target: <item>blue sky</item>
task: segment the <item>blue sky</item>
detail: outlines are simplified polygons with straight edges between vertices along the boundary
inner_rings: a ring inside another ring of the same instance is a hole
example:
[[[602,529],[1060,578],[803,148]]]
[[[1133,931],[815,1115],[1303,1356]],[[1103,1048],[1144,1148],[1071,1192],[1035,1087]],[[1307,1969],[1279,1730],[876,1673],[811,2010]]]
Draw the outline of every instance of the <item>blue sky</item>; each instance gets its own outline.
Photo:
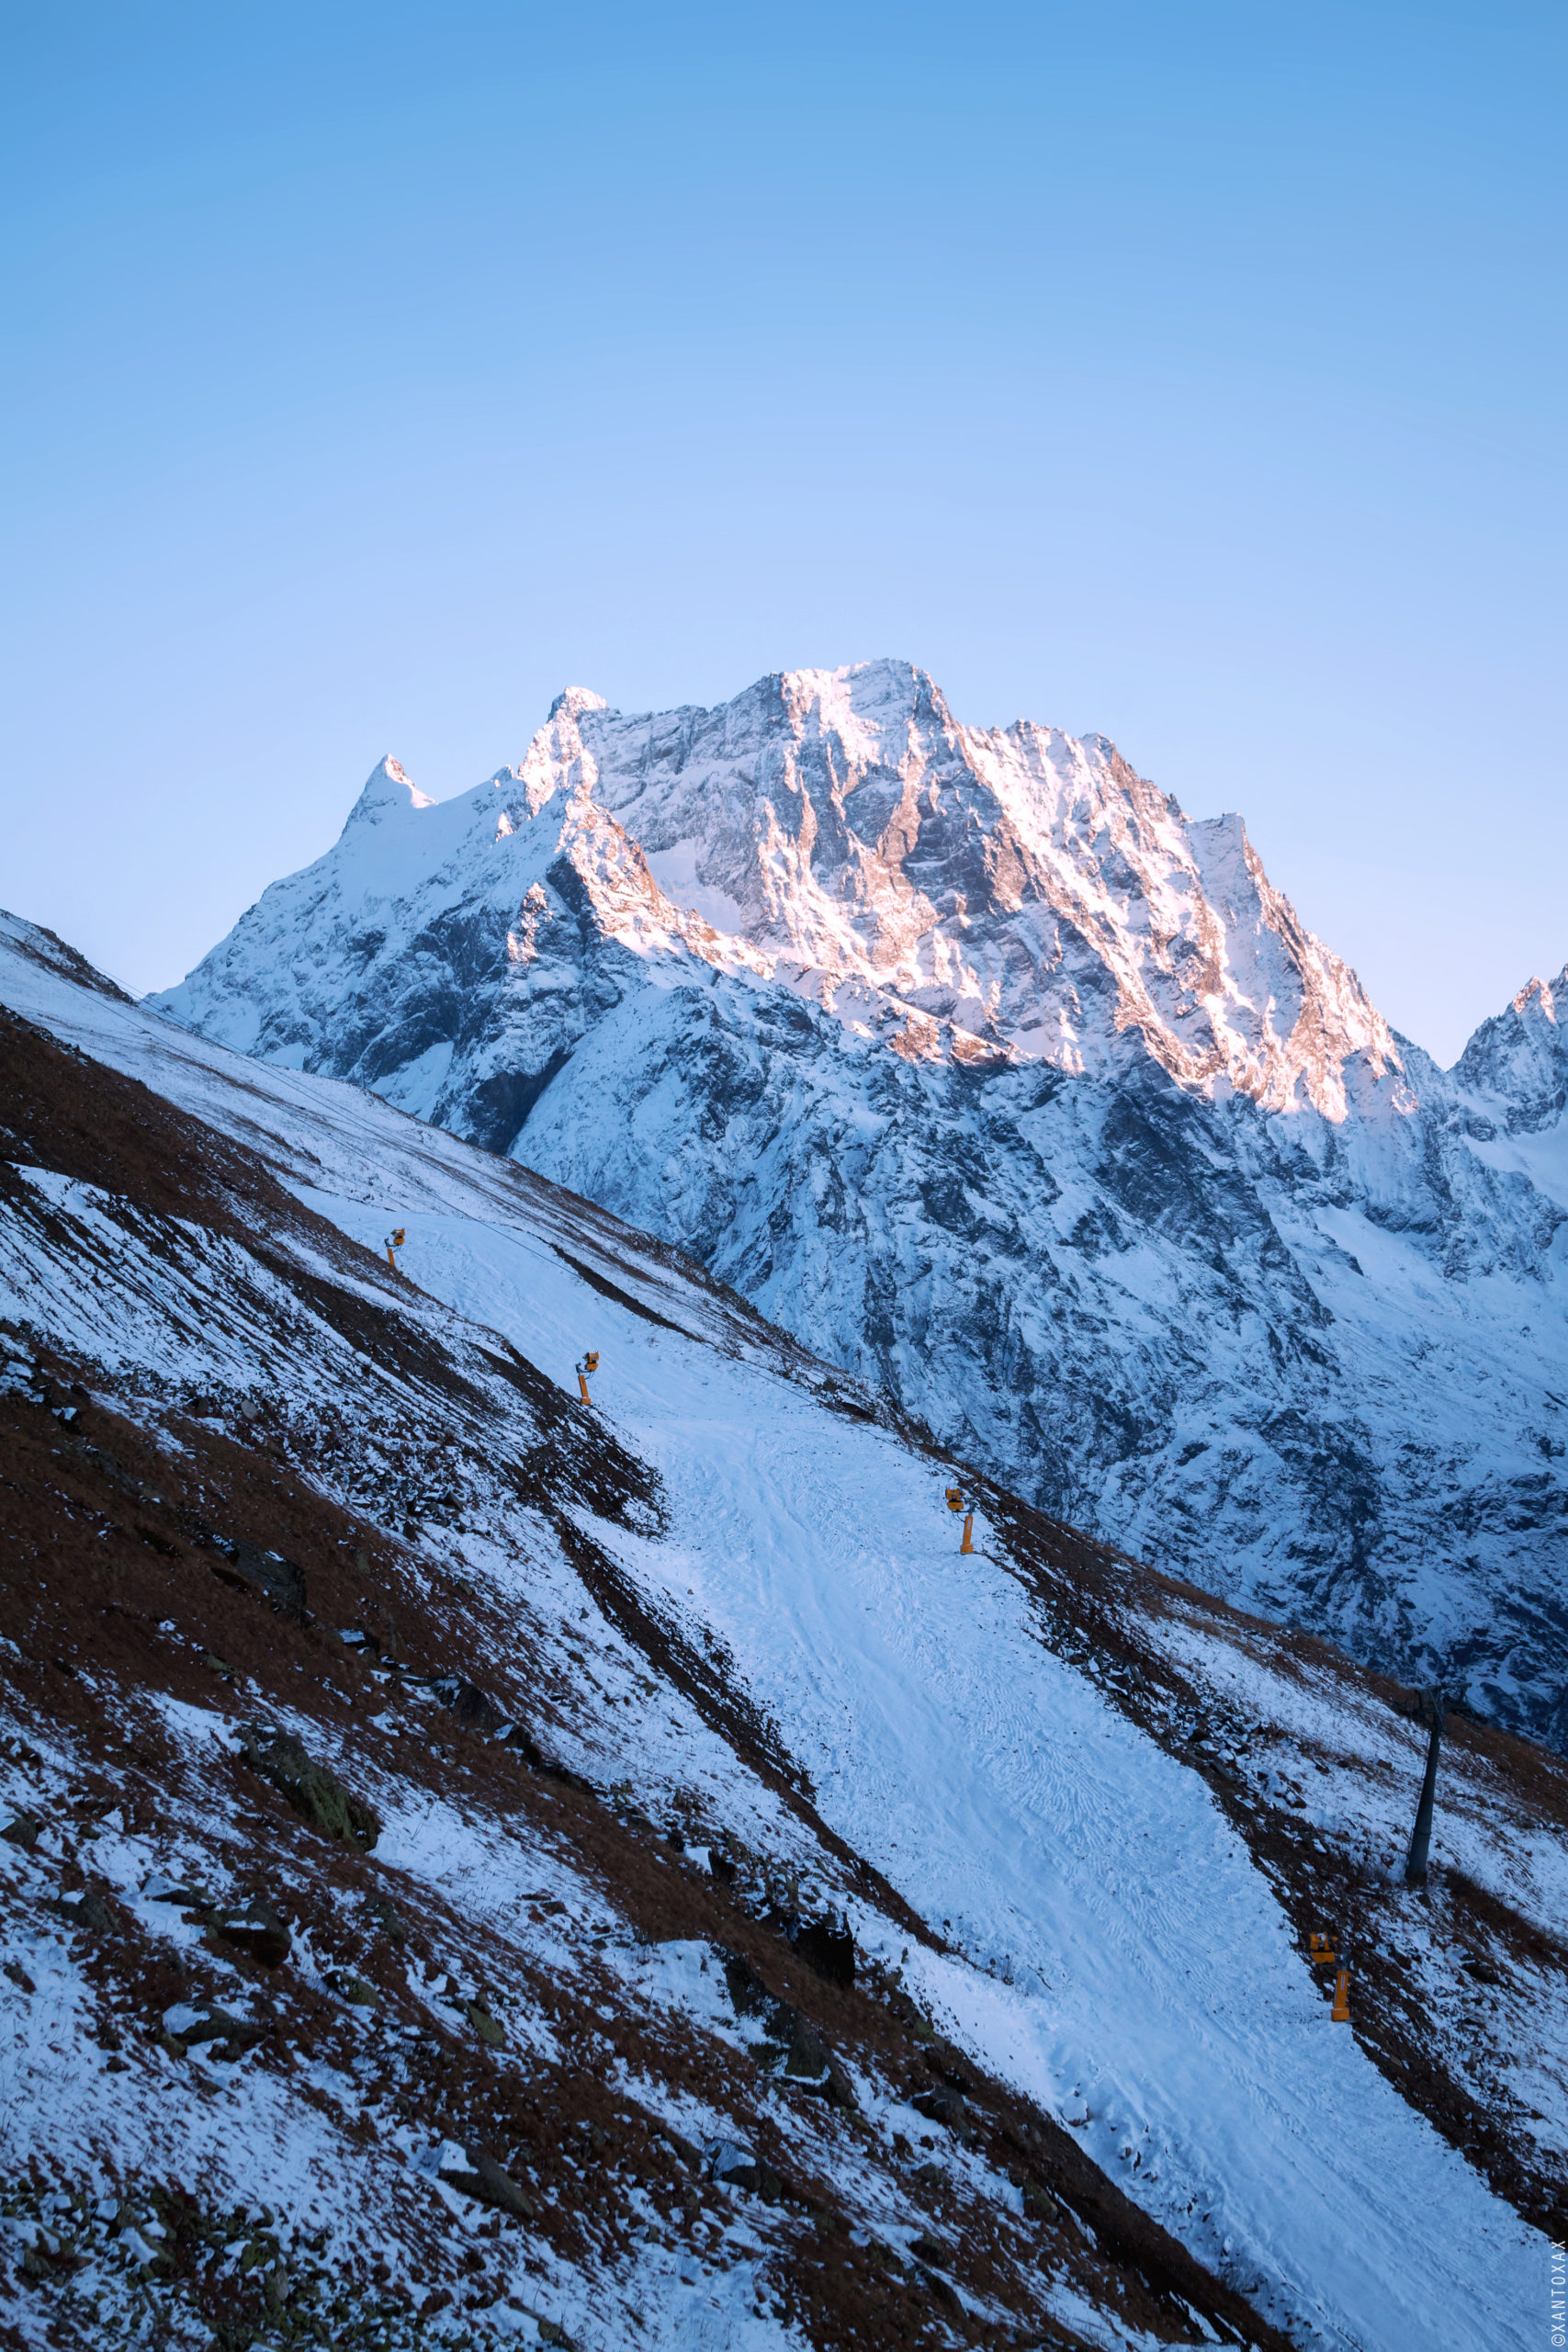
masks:
[[[1197,816],[1240,808],[1272,875],[1401,1027],[1444,1057],[1527,977],[1568,959],[1563,687],[1563,12],[1516,6],[699,7],[102,6],[0,6],[5,536],[0,900],[56,927],[138,989],[177,978],[271,878],[321,851],[383,751],[441,796],[517,757],[561,684],[591,684],[626,709],[724,698],[766,670],[898,653],[931,670],[963,718],[1102,729]]]

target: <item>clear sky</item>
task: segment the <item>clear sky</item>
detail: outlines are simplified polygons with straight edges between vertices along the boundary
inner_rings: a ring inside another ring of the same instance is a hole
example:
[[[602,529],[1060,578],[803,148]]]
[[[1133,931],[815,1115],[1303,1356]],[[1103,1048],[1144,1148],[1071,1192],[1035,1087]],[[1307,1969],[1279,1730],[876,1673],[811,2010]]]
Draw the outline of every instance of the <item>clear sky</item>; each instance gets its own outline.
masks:
[[[1564,12],[1560,5],[1121,5],[567,6],[8,0],[0,8],[4,516],[0,900],[51,925],[138,990],[178,978],[267,882],[327,847],[372,762],[389,750],[437,797],[515,760],[562,684],[590,684],[626,709],[722,700],[767,670],[898,654],[931,670],[962,718],[1103,730],[1196,816],[1239,808],[1271,874],[1399,1026],[1444,1058],[1529,975],[1568,960],[1563,679]]]

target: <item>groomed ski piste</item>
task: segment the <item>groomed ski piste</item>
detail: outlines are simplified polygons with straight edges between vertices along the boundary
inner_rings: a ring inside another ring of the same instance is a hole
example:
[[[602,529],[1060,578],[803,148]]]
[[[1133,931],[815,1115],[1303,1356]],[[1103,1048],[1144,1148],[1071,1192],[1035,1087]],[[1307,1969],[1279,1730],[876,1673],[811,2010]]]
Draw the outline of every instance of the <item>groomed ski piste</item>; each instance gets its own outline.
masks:
[[[263,1155],[305,1205],[374,1250],[393,1223],[406,1229],[402,1272],[428,1298],[510,1341],[570,1394],[575,1359],[596,1348],[593,1408],[624,1447],[660,1474],[670,1517],[662,1538],[582,1517],[595,1541],[702,1645],[723,1645],[739,1679],[810,1779],[820,1815],[908,1900],[950,1950],[901,1941],[878,1908],[845,1900],[857,1939],[892,1966],[952,2041],[1064,2121],[1096,2162],[1191,2251],[1303,2345],[1399,2352],[1419,2344],[1477,2352],[1544,2341],[1550,2250],[1329,2018],[1284,1910],[1207,1783],[1111,1705],[1097,1679],[1044,1646],[1031,1591],[1009,1562],[1005,1535],[981,1512],[976,1557],[960,1560],[940,1468],[890,1428],[839,1409],[826,1372],[782,1372],[768,1343],[731,1332],[722,1357],[697,1327],[718,1313],[705,1292],[656,1256],[602,1260],[637,1312],[563,1260],[581,1238],[548,1189],[350,1086],[245,1060],[70,977],[25,926],[7,918],[0,951],[0,1001]],[[599,1726],[595,1777],[615,1770],[651,1814],[681,1779],[734,1770],[690,1713],[627,1688]],[[1562,1847],[1540,1838],[1528,1856],[1528,1896],[1545,1926],[1562,1917],[1568,1881]],[[1463,1812],[1439,1819],[1438,1845],[1475,1877],[1498,1869],[1500,1848]],[[1235,1648],[1173,1618],[1164,1634],[1218,1682],[1237,1675]],[[424,1841],[420,1866],[434,1875],[494,1869],[442,1833]],[[1399,1747],[1387,1836],[1408,1818],[1419,1745]],[[473,1577],[514,1573],[474,1537],[462,1552]],[[1316,1701],[1342,1747],[1360,1735],[1332,1690]],[[418,1832],[389,1824],[385,1856]]]

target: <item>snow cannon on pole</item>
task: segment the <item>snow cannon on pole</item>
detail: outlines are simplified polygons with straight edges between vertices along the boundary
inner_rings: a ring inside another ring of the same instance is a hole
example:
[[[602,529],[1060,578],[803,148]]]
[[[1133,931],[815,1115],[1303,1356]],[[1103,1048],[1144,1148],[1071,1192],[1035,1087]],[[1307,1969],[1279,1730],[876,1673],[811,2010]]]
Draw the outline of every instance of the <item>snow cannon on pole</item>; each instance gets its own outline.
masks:
[[[587,1375],[596,1372],[599,1362],[598,1351],[587,1351],[578,1362],[575,1368],[579,1381],[581,1400],[584,1406],[591,1408],[592,1402],[587,1384]]]
[[[389,1266],[395,1274],[399,1272],[395,1252],[404,1246],[406,1239],[406,1229],[400,1227],[396,1228],[387,1237],[386,1245]]]
[[[1421,1718],[1429,1723],[1429,1737],[1423,1783],[1404,1870],[1404,1883],[1409,1885],[1424,1885],[1427,1880],[1438,1768],[1446,1705],[1445,1693],[1440,1687],[1429,1693],[1421,1710]]]
[[[964,1531],[960,1552],[961,1555],[972,1555],[976,1550],[973,1541],[973,1525],[976,1498],[963,1487],[955,1486],[945,1489],[945,1498],[950,1512],[964,1514]]]

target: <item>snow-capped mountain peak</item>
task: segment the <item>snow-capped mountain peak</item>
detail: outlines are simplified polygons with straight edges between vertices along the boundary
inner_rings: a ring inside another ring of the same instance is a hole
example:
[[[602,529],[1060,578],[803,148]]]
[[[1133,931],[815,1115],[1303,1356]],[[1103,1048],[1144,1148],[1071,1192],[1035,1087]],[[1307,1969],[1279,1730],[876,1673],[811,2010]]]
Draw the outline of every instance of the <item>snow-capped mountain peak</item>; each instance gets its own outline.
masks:
[[[345,823],[345,827],[377,821],[384,812],[426,809],[438,804],[417,788],[396,758],[387,754],[371,772]]]
[[[1559,1120],[1568,1101],[1568,1041],[1560,1013],[1568,1008],[1568,967],[1551,984],[1534,976],[1516,995],[1506,1011],[1482,1024],[1469,1042],[1453,1075],[1463,1086],[1497,1103],[1504,1123],[1512,1133],[1534,1132]]]
[[[1306,928],[1268,876],[1237,813],[1194,820],[1101,736],[962,724],[924,671],[892,661],[766,675],[722,707],[626,715],[579,688],[559,696],[518,766],[437,804],[383,766],[333,852],[272,888],[161,1007],[220,1043],[370,1087],[404,1110],[536,1168],[700,1259],[817,1351],[883,1384],[942,1435],[1055,1511],[1270,1611],[1302,1617],[1404,1673],[1454,1672],[1506,1718],[1564,1737],[1560,1604],[1568,1342],[1556,1289],[1568,1209],[1563,979],[1526,989],[1448,1074],[1394,1036],[1348,967]]]
[[[520,764],[438,804],[389,758],[374,770],[334,850],[262,904],[290,923],[303,896],[319,937],[328,904],[355,939],[379,933],[379,960],[400,956],[435,902],[490,906],[494,942],[511,934],[515,906],[561,856],[574,867],[607,937],[638,953],[673,952],[775,981],[908,1058],[1040,1061],[1074,1074],[1124,1070],[1149,1056],[1184,1090],[1211,1098],[1237,1091],[1273,1110],[1311,1109],[1342,1121],[1352,1094],[1409,1111],[1397,1044],[1349,970],[1307,931],[1268,878],[1237,816],[1194,822],[1098,735],[1080,740],[1025,722],[988,731],[960,725],[930,676],[909,663],[883,661],[839,670],[773,673],[719,708],[626,716],[581,687],[559,695]],[[314,1050],[311,1012],[292,985],[260,1027],[270,1049]],[[210,995],[211,958],[175,998],[183,1014]],[[402,911],[390,926],[361,919],[390,902]]]
[[[1240,1091],[1276,1110],[1309,1105],[1336,1121],[1347,1114],[1347,1064],[1406,1111],[1398,1046],[1348,969],[1308,933],[1268,879],[1235,816],[1194,824],[1106,741],[1018,722],[1004,730],[962,727],[926,673],[886,660],[843,669],[773,673],[721,707],[627,717],[581,688],[559,695],[520,766],[492,779],[508,802],[503,825],[485,813],[475,847],[480,854],[558,803],[579,837],[598,834],[590,808],[614,819],[644,854],[650,894],[639,926],[621,872],[611,896],[622,941],[680,935],[688,953],[711,959],[714,932],[745,944],[739,960],[908,1056],[1046,1061],[1070,1072],[1122,1068],[1146,1053],[1190,1091]],[[427,840],[434,872],[447,846],[434,828]],[[683,932],[652,892],[699,924]]]

